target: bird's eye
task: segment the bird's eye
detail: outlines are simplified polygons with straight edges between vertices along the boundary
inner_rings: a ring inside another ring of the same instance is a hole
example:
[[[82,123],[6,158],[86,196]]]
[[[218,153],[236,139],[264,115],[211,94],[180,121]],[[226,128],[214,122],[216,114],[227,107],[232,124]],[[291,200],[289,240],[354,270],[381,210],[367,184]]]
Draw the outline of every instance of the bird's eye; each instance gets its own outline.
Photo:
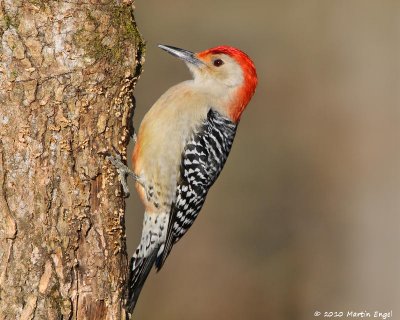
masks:
[[[213,63],[214,65],[214,66],[218,67],[224,64],[224,62],[220,59],[216,59],[216,61],[215,59]]]

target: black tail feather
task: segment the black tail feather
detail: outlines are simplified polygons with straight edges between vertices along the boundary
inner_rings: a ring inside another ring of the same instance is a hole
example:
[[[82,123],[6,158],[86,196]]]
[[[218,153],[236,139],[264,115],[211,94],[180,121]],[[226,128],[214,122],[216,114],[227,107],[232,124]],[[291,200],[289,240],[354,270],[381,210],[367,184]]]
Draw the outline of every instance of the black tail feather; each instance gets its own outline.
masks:
[[[161,253],[157,257],[155,261],[155,265],[157,272],[159,272],[163,266],[167,257],[168,257],[171,251],[173,244],[173,239],[171,238],[172,239],[167,239],[167,240]]]
[[[167,232],[166,240],[164,244],[163,245],[164,247],[161,253],[157,258],[155,262],[155,266],[157,270],[157,272],[160,271],[172,249],[172,248],[175,243],[176,239],[174,235],[173,228],[174,223],[172,222],[175,220],[177,212],[174,208],[171,212],[170,214],[168,227]]]
[[[151,254],[147,257],[143,258],[137,257],[132,257],[130,263],[130,268],[129,283],[127,303],[127,313],[132,314],[135,307],[141,291],[144,284],[152,268],[157,257],[158,248],[155,248]]]

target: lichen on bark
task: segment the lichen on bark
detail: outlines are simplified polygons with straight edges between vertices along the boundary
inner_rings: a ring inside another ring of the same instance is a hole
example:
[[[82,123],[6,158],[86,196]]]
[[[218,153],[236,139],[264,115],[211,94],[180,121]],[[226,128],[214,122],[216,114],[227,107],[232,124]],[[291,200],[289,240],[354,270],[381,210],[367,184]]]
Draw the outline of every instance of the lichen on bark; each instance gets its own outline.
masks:
[[[118,153],[125,157],[130,134],[130,125],[134,110],[133,91],[143,63],[144,43],[134,21],[132,4],[127,1],[44,1],[0,0],[0,258],[0,319],[123,319],[125,315],[123,307],[124,288],[127,266],[124,221],[125,204],[121,195],[121,190],[115,171],[105,159],[105,153]]]

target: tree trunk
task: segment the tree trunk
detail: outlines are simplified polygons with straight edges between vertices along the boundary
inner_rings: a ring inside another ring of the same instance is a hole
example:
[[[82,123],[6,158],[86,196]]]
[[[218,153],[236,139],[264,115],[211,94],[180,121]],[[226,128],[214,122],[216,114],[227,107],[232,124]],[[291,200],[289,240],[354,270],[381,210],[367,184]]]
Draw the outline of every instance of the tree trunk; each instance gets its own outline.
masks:
[[[127,261],[124,220],[125,203],[115,170],[105,158],[106,153],[126,155],[134,106],[132,93],[141,69],[144,45],[134,22],[132,1],[102,0],[71,1],[37,0],[0,0],[0,130],[0,320],[5,319],[125,319],[124,302]]]

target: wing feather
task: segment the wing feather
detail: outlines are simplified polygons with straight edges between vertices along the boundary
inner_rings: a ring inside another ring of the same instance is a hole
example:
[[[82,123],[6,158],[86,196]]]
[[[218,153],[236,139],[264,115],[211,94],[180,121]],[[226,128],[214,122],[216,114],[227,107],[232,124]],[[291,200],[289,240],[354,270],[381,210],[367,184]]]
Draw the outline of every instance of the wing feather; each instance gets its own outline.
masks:
[[[171,209],[166,239],[163,250],[159,250],[159,254],[155,263],[157,270],[161,269],[173,246],[187,231],[191,227],[203,205],[209,190],[219,175],[225,163],[230,151],[236,133],[237,125],[228,119],[212,109],[210,109],[206,118],[202,125],[191,135],[182,154],[180,179],[176,187],[176,199]]]

